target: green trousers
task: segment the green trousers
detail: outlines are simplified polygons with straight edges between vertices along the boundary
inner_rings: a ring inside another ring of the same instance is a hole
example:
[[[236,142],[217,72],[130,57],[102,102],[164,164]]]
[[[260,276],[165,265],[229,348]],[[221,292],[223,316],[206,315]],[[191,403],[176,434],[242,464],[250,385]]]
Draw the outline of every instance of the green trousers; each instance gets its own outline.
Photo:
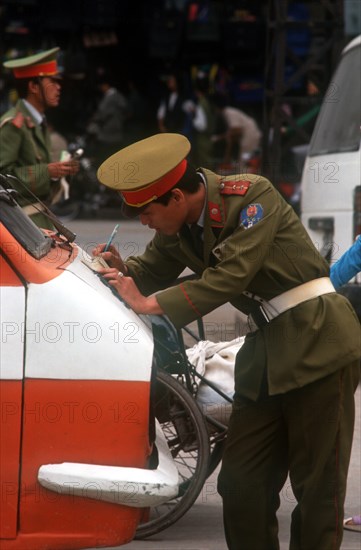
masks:
[[[344,503],[354,424],[354,393],[360,378],[360,367],[358,361],[345,368],[304,387],[276,396],[261,395],[257,402],[238,397],[235,401],[230,421],[226,447],[218,480],[218,490],[223,500],[224,527],[229,550],[279,550],[278,527],[276,512],[280,504],[280,493],[289,474],[293,492],[297,503],[292,514],[290,541],[290,550],[336,550],[340,548],[343,530]]]

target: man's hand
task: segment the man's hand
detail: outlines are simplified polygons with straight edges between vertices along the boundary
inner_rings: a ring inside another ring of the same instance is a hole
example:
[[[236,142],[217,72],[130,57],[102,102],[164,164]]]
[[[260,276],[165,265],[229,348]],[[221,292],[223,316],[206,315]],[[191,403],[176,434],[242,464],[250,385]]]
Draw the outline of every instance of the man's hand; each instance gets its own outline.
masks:
[[[138,314],[156,314],[160,315],[165,313],[158,303],[155,296],[146,297],[141,294],[134,281],[131,277],[127,277],[119,270],[113,268],[108,270],[101,270],[100,272],[104,278],[108,280],[109,284],[114,287],[126,303]]]
[[[110,246],[107,252],[103,252],[107,244],[103,243],[98,245],[93,249],[92,254],[94,256],[101,256],[108,264],[110,266],[118,271],[120,271],[126,275],[128,272],[128,270],[115,246],[113,245]]]
[[[79,170],[80,166],[79,161],[73,160],[67,161],[61,161],[48,164],[48,169],[49,175],[51,179],[59,179],[62,177],[75,175]]]

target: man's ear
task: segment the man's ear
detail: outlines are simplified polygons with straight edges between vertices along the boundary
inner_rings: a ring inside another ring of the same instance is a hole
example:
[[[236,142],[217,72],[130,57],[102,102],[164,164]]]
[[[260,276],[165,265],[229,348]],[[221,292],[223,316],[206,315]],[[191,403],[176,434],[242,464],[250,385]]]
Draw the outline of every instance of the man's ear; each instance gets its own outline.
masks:
[[[30,80],[28,84],[28,93],[33,94],[38,92],[39,86],[39,81],[35,80]]]
[[[184,201],[184,194],[182,190],[178,188],[174,188],[172,191],[172,198],[177,202],[181,202],[183,199]]]

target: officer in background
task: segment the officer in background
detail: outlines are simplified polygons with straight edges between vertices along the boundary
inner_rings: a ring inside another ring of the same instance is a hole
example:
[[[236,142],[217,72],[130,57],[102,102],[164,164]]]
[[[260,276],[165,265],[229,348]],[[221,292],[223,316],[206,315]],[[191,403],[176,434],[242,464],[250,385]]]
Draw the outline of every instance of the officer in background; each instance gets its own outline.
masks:
[[[50,204],[55,195],[59,196],[60,178],[76,174],[79,169],[79,162],[72,160],[51,162],[50,139],[49,132],[46,125],[45,112],[47,108],[57,106],[60,100],[61,80],[58,69],[56,58],[59,48],[55,48],[24,58],[5,62],[4,67],[12,70],[15,78],[15,83],[19,98],[15,106],[3,115],[0,121],[0,172],[4,174],[10,174],[22,181],[25,186],[13,183],[14,187],[20,192],[18,202],[37,225],[44,228],[53,228],[52,224],[43,212],[43,208],[26,189],[27,188],[40,199]]]
[[[276,512],[279,506],[279,494],[289,473],[297,504],[292,515],[291,547],[312,550],[338,549],[341,545],[343,509],[354,422],[354,394],[359,378],[360,336],[359,322],[348,300],[336,293],[330,281],[328,264],[318,253],[296,214],[266,178],[251,174],[222,177],[205,168],[193,169],[186,160],[191,146],[186,137],[175,134],[160,134],[138,142],[118,152],[103,163],[98,172],[99,181],[122,194],[127,215],[138,215],[142,224],[154,229],[156,233],[143,254],[123,261],[114,247],[109,252],[103,252],[105,245],[100,245],[93,251],[113,266],[102,274],[136,313],[144,314],[166,314],[176,327],[182,327],[229,301],[239,310],[249,315],[250,331],[237,356],[235,368],[235,397],[219,481],[219,491],[223,499],[225,532],[229,550],[274,550],[279,549]],[[170,286],[186,267],[194,271],[200,278]]]

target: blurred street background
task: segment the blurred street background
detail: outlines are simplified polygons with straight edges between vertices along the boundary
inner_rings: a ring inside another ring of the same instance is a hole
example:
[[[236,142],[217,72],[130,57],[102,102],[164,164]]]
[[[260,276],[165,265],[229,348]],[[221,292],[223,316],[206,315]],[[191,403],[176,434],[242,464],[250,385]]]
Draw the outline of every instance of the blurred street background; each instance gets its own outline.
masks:
[[[262,0],[258,2],[247,0],[145,0],[133,1],[101,0],[58,2],[51,0],[3,0],[0,10],[0,58],[2,62],[59,46],[63,80],[60,106],[48,112],[48,119],[52,132],[53,154],[59,156],[63,149],[84,149],[82,170],[72,183],[70,203],[58,205],[59,213],[77,218],[101,218],[109,213],[113,200],[98,185],[95,174],[100,162],[115,150],[160,131],[182,132],[192,141],[193,163],[224,173],[245,171],[265,174],[298,211],[299,207],[299,186],[304,158],[321,102],[342,49],[360,30],[360,5],[357,0],[299,1]],[[207,121],[208,156],[198,146],[199,129],[191,121],[200,99],[211,101],[212,118]],[[103,101],[110,88],[117,94],[119,128],[111,131],[102,126]],[[16,103],[17,97],[10,71],[0,72],[0,115]],[[250,132],[251,142],[239,137]]]

